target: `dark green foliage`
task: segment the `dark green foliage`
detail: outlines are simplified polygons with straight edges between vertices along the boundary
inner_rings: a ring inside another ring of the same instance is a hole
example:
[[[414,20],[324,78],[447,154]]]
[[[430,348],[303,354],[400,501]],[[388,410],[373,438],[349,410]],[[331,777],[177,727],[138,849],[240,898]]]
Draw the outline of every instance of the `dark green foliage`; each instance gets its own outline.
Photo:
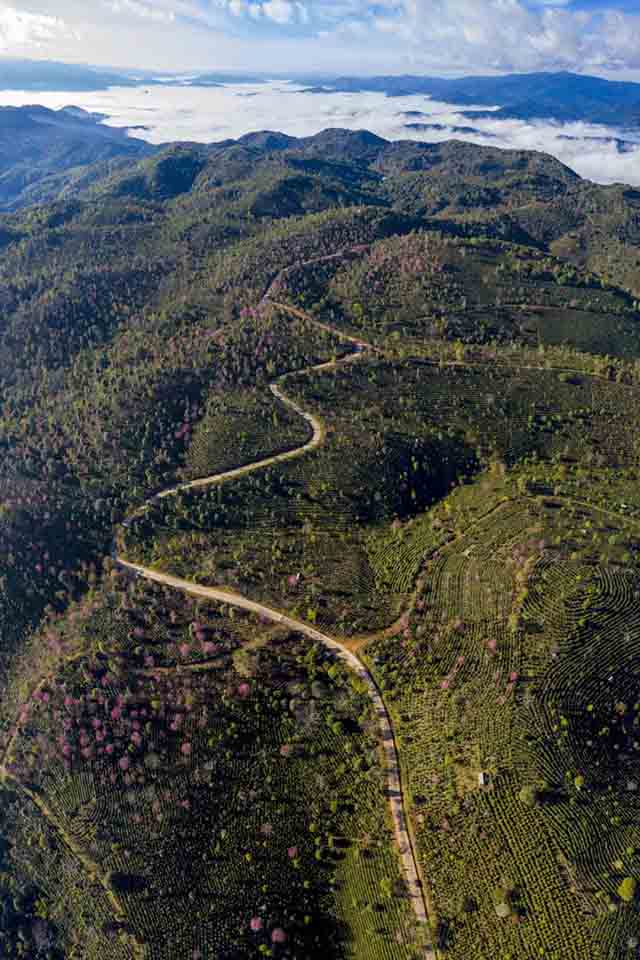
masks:
[[[469,960],[483,950],[532,957],[542,944],[550,957],[587,957],[587,944],[604,944],[610,960],[634,932],[634,910],[618,910],[622,879],[633,876],[631,804],[620,784],[635,775],[635,531],[620,524],[621,510],[637,515],[638,404],[637,197],[631,190],[590,185],[547,156],[462,145],[391,144],[365,132],[330,131],[302,141],[267,133],[208,148],[181,146],[73,172],[53,203],[3,218],[0,341],[0,597],[4,745],[12,744],[23,789],[42,788],[57,821],[30,844],[33,817],[10,806],[18,865],[2,862],[1,891],[31,878],[23,916],[56,908],[40,932],[73,957],[119,960],[153,942],[157,957],[178,955],[170,937],[194,950],[191,892],[211,915],[205,942],[255,956],[245,914],[267,900],[274,915],[291,917],[300,956],[340,956],[352,931],[355,956],[387,960],[411,955],[391,849],[368,858],[364,833],[387,837],[367,698],[304,641],[262,637],[254,622],[238,637],[222,615],[194,635],[177,604],[141,609],[150,598],[107,578],[113,534],[129,552],[188,578],[240,591],[359,645],[362,634],[386,631],[372,646],[380,688],[402,715],[400,745],[427,882],[437,879],[435,926],[444,950]],[[156,748],[145,753],[117,727],[114,743],[140,776],[182,793],[190,808],[154,807],[129,773],[74,736],[69,770],[58,750],[65,715],[63,682],[81,701],[86,731],[103,699],[141,702]],[[278,376],[283,390],[327,430],[316,450],[230,483],[158,501],[123,532],[118,523],[151,495],[178,481],[240,466],[306,443],[312,427],[267,390]],[[282,806],[309,873],[298,872],[282,844],[275,853],[252,818],[261,803],[275,821]],[[155,712],[172,699],[208,710],[188,752]],[[131,792],[146,826],[120,839],[123,789]],[[308,370],[354,351],[340,330],[377,345],[382,356],[359,347],[355,362]],[[260,682],[254,698],[234,695],[246,675]],[[339,869],[357,892],[351,903],[332,875]],[[13,948],[17,917],[5,905],[7,943]],[[332,330],[274,305],[297,304]],[[114,918],[110,896],[128,900],[128,918]],[[86,805],[88,785],[99,793],[99,815]],[[598,513],[621,507],[610,531]],[[580,613],[589,597],[590,584],[601,602]],[[384,935],[370,939],[379,909]],[[540,804],[520,793],[538,784]],[[172,870],[151,870],[159,855]]]
[[[117,197],[130,197],[146,200],[165,200],[172,199],[190,190],[199,174],[206,165],[204,150],[200,153],[192,149],[176,147],[169,149],[145,162],[138,168],[140,172],[134,171],[121,179],[112,193]]]

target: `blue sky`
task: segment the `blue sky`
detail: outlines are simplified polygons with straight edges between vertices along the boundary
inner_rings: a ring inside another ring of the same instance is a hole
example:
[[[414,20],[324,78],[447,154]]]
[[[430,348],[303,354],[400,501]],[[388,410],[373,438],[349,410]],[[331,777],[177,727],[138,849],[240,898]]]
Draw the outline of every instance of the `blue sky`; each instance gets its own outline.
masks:
[[[626,79],[640,79],[640,0],[605,3],[600,0],[380,0],[374,4],[365,0],[54,0],[0,0],[0,54],[165,70],[217,69],[338,72],[345,73],[427,73],[442,75],[564,69]]]

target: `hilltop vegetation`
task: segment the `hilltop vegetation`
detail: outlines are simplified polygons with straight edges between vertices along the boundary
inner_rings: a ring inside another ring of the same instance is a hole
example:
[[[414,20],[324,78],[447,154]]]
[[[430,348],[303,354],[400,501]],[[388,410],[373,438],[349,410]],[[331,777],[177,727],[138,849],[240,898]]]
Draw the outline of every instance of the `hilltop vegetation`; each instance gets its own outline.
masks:
[[[640,880],[636,725],[640,324],[634,191],[587,184],[549,156],[463,145],[390,144],[365,132],[329,131],[304,141],[268,132],[209,147],[173,146],[114,170],[89,168],[88,181],[70,197],[4,217],[0,338],[0,667],[3,800],[0,826],[1,944],[6,957],[166,958],[323,957],[394,960],[440,955],[455,959],[627,960],[640,939],[634,882]],[[389,769],[366,682],[305,629],[312,626],[362,658],[393,720],[409,825],[431,925],[417,925],[391,820]],[[267,605],[271,619],[126,577],[110,560],[114,549],[129,560]],[[144,503],[162,490],[302,448],[305,453],[223,482]],[[297,619],[298,630],[277,621],[284,612]]]

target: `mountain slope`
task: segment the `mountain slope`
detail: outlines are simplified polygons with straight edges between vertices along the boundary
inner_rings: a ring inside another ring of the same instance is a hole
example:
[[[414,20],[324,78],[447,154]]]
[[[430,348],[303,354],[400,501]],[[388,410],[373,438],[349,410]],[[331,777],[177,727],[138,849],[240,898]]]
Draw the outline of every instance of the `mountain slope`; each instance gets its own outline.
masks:
[[[40,106],[0,107],[0,209],[11,210],[29,203],[47,201],[82,178],[91,180],[100,174],[100,167],[90,171],[85,168],[97,163],[121,163],[127,160],[153,154],[155,149],[143,141],[128,137],[126,131],[104,125],[101,116],[88,114],[76,107],[68,107],[55,111]]]
[[[330,130],[301,140],[270,132],[213,145],[171,144],[148,156],[120,157],[89,166],[54,200],[0,217],[0,840],[1,955],[100,960],[155,960],[305,956],[315,960],[416,960],[442,951],[453,960],[546,957],[550,960],[625,960],[640,934],[632,893],[640,875],[637,817],[640,523],[640,241],[637,191],[592,185],[546,154],[447,144],[389,143],[365,131]],[[413,911],[400,866],[410,855],[419,866],[429,924]],[[155,576],[156,585],[118,570],[113,557],[135,561]],[[389,719],[382,724],[361,677],[371,677]],[[334,658],[331,643],[362,659],[364,673]],[[406,819],[406,833],[393,830],[389,808]]]

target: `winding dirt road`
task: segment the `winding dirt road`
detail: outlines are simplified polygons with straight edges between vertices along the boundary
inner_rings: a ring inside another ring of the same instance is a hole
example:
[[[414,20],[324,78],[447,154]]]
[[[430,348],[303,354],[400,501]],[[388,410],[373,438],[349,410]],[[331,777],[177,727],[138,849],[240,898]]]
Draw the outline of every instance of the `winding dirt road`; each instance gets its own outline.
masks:
[[[411,903],[419,925],[427,924],[429,896],[420,879],[420,871],[413,844],[411,827],[407,817],[397,748],[391,719],[379,689],[372,675],[354,651],[338,640],[304,622],[224,588],[208,587],[130,562],[119,556],[114,542],[111,555],[118,566],[134,574],[187,594],[213,600],[255,613],[298,632],[330,649],[365,683],[377,714],[386,775],[386,788],[396,841]],[[127,528],[133,519],[144,514],[153,503],[186,490],[206,487],[227,482],[276,464],[301,457],[321,446],[325,438],[325,427],[320,419],[302,408],[284,392],[283,386],[289,374],[284,374],[270,385],[271,394],[309,423],[313,435],[306,443],[294,449],[218,474],[177,485],[152,497],[123,522]],[[317,320],[300,309],[277,301],[274,297],[281,291],[283,278],[293,271],[317,263],[334,260],[366,251],[367,245],[297,264],[280,272],[271,283],[261,302],[261,307],[276,308],[350,343],[354,349],[332,361],[295,371],[295,375],[316,372],[327,372],[345,364],[355,362],[369,354],[384,355],[382,350]],[[8,762],[21,729],[18,724],[0,763],[0,779],[13,782],[25,792],[44,816],[57,828],[63,841],[87,873],[102,885],[117,917],[124,917],[124,911],[101,869],[64,830],[43,798],[13,775]],[[483,366],[483,362],[445,361],[442,365],[449,367]],[[567,371],[597,379],[608,380],[605,376],[567,368],[554,368],[558,372]],[[437,960],[434,947],[425,947],[424,960]],[[520,369],[541,370],[539,366],[520,365]],[[589,504],[583,505],[609,513],[614,512]],[[567,498],[554,497],[549,499],[578,503]],[[440,366],[440,361],[432,361],[434,366]]]
[[[386,790],[393,822],[395,835],[409,894],[417,920],[422,924],[427,923],[427,912],[406,819],[398,755],[391,720],[375,681],[366,667],[358,657],[335,639],[305,623],[232,591],[213,587],[208,587],[117,558],[120,566],[138,574],[144,578],[190,595],[217,601],[251,612],[303,634],[311,640],[322,644],[333,652],[354,671],[366,685],[377,714],[385,762],[387,783]],[[430,952],[424,956],[434,957],[434,953]]]
[[[428,922],[427,899],[421,880],[407,816],[396,741],[390,716],[375,680],[359,657],[338,640],[303,622],[239,594],[222,588],[208,587],[130,562],[119,555],[115,544],[111,555],[118,566],[146,579],[188,594],[218,601],[255,613],[298,632],[332,650],[365,683],[377,714],[386,775],[386,789],[395,836],[408,893],[418,924],[422,926]],[[132,520],[143,514],[151,504],[186,490],[221,484],[276,464],[300,457],[318,448],[325,439],[325,426],[319,418],[304,410],[283,391],[283,384],[289,374],[284,374],[269,386],[272,394],[309,423],[312,430],[311,439],[300,447],[219,474],[177,485],[154,496],[122,524],[128,527]],[[270,291],[275,288],[273,282],[260,305],[275,307],[324,330],[353,345],[356,350],[332,361],[309,367],[294,374],[329,371],[345,364],[357,361],[368,353],[381,353],[377,348],[314,319],[300,309],[270,300]],[[435,960],[436,954],[430,946],[424,952],[425,960]]]

